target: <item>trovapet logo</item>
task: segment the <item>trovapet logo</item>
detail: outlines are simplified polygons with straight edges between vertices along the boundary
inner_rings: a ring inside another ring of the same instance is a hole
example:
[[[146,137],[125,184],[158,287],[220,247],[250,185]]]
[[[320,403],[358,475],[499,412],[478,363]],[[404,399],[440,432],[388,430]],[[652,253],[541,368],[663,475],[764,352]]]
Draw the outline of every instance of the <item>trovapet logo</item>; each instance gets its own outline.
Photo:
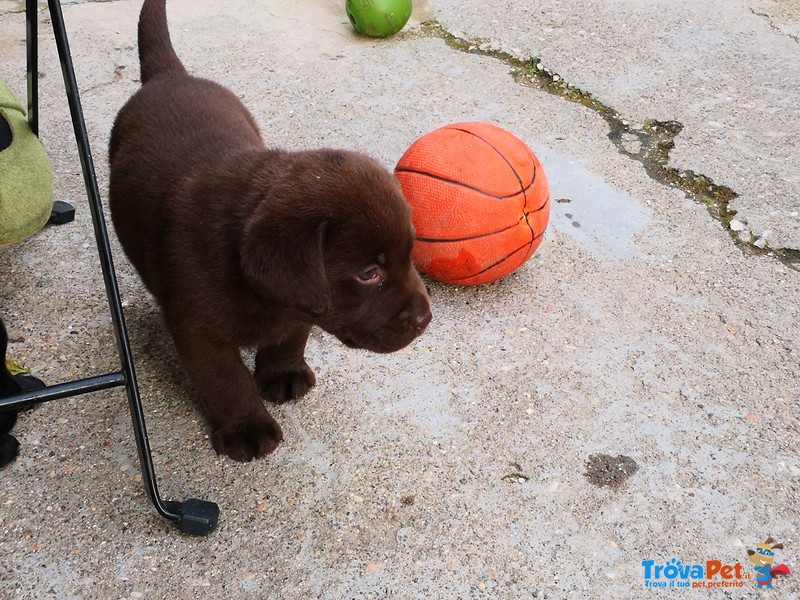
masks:
[[[652,560],[643,560],[642,565],[644,572],[645,588],[677,588],[702,587],[706,588],[723,587],[744,587],[746,581],[751,578],[750,573],[745,573],[741,563],[726,564],[718,560],[708,560],[703,563],[684,563],[675,557],[665,563],[659,564]]]
[[[662,563],[651,560],[643,560],[641,564],[643,569],[644,585],[648,588],[743,588],[755,579],[755,588],[771,588],[776,577],[790,575],[790,569],[784,564],[774,565],[776,549],[783,549],[783,545],[775,542],[773,538],[769,537],[763,542],[756,544],[756,549],[747,551],[749,562],[752,566],[738,562],[731,564],[718,560],[707,560],[703,562],[684,562],[674,557]]]

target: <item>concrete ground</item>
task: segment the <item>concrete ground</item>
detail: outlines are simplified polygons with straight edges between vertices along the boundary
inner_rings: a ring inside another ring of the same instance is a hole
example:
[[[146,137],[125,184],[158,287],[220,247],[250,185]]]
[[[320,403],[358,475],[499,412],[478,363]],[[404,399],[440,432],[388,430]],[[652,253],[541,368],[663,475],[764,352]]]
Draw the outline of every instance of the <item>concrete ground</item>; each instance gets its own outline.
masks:
[[[351,31],[341,2],[330,0],[169,1],[174,42],[188,69],[233,88],[252,110],[269,143],[296,149],[328,145],[364,150],[391,168],[416,137],[447,123],[474,119],[499,124],[527,142],[541,160],[550,179],[553,214],[543,245],[526,265],[500,282],[466,289],[430,282],[435,321],[413,346],[386,357],[351,351],[316,331],[307,351],[319,383],[305,400],[273,409],[287,440],[265,460],[243,465],[214,455],[203,420],[151,300],[113,241],[161,491],[167,499],[204,498],[220,504],[220,527],[208,538],[185,537],[155,513],[143,490],[123,392],[114,390],[44,405],[23,414],[15,431],[22,444],[21,457],[0,475],[0,598],[641,598],[649,583],[712,583],[718,589],[668,590],[682,597],[800,597],[800,319],[799,226],[800,8],[796,0],[529,1],[437,0],[416,3],[412,23],[398,36],[376,42]],[[0,309],[11,330],[10,354],[51,384],[118,368],[77,155],[48,19],[41,13],[41,137],[53,165],[57,197],[77,206],[76,222],[44,230],[28,241],[0,250]],[[65,3],[64,10],[102,193],[107,189],[106,144],[115,113],[139,85],[135,35],[139,0]],[[20,1],[0,0],[0,76],[24,99],[24,20]],[[747,552],[769,536],[784,544],[774,557],[793,571],[769,592],[758,591]],[[734,567],[701,580],[678,577],[676,564]]]

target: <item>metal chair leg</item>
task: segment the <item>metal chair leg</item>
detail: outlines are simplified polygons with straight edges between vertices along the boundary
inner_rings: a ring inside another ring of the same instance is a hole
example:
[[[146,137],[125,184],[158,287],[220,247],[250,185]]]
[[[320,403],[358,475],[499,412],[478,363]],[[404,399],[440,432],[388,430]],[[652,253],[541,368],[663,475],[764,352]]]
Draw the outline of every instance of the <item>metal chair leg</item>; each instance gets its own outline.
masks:
[[[164,517],[177,522],[184,532],[195,535],[208,535],[216,526],[220,509],[215,503],[203,500],[191,499],[181,502],[162,500],[158,491],[142,406],[114,269],[108,235],[71,57],[60,0],[49,0],[48,4],[58,53],[90,207],[102,272],[122,368],[119,372],[54,386],[0,400],[0,407],[17,408],[36,403],[118,386],[125,386],[138,451],[143,480],[148,494],[157,511]],[[38,127],[38,112],[37,23],[36,0],[26,0],[28,59],[29,121]]]
[[[27,72],[27,106],[29,127],[37,137],[39,133],[38,128],[38,31],[37,0],[26,0],[26,50]]]

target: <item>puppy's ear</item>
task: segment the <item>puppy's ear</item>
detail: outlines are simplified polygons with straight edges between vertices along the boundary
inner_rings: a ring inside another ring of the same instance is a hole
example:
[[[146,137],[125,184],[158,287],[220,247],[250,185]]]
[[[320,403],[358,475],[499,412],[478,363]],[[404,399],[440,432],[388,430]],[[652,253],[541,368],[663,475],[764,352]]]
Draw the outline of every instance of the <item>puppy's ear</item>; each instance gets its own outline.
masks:
[[[278,219],[274,218],[254,218],[246,227],[241,252],[241,267],[247,281],[264,297],[290,307],[299,309],[314,316],[325,314],[330,309],[330,291],[324,264],[324,247],[328,225],[326,220]]]

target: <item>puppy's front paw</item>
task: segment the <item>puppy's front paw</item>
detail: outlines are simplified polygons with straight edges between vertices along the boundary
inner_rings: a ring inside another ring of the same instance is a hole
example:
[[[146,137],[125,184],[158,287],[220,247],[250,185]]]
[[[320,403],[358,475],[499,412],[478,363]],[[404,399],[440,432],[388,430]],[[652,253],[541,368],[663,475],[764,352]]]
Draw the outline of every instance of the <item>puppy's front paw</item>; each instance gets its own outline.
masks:
[[[315,385],[316,381],[314,373],[304,362],[301,367],[272,373],[257,370],[254,377],[260,393],[265,400],[276,403],[282,403],[301,398]]]
[[[226,455],[237,461],[248,462],[255,458],[260,458],[274,451],[283,439],[283,435],[280,425],[266,413],[266,415],[233,425],[224,425],[213,430],[212,437],[212,444],[217,453]]]

